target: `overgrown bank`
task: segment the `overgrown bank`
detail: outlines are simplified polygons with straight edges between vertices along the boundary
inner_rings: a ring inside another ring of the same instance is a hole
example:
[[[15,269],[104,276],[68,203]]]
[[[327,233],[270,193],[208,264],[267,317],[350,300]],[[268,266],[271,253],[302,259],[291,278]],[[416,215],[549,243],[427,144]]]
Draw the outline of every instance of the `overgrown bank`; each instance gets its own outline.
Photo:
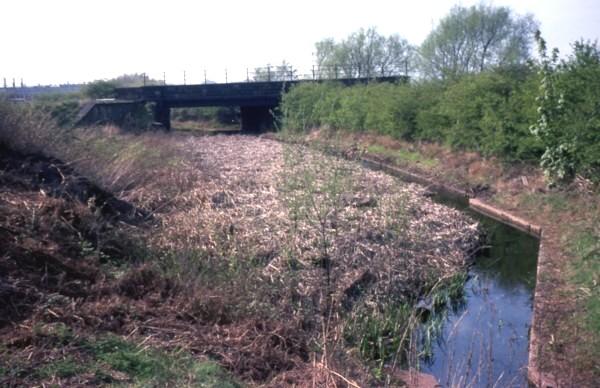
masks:
[[[391,136],[399,140],[435,142],[445,144],[456,150],[475,151],[486,157],[498,157],[505,161],[540,164],[553,180],[568,180],[578,175],[597,182],[600,178],[600,98],[597,93],[600,83],[600,52],[596,44],[579,42],[574,45],[573,53],[567,59],[560,61],[552,54],[547,54],[544,41],[539,38],[541,60],[534,66],[499,67],[482,72],[444,80],[425,80],[402,84],[378,84],[360,85],[347,88],[335,83],[309,84],[298,85],[284,96],[282,107],[284,128],[307,131],[313,128],[326,128]]]
[[[243,383],[278,386],[299,384],[378,385],[387,379],[400,385],[402,379],[393,371],[410,365],[420,350],[410,341],[423,313],[413,307],[423,297],[436,298],[436,309],[443,309],[448,298],[458,298],[467,260],[479,237],[476,224],[458,213],[431,202],[425,190],[366,170],[354,163],[332,159],[301,147],[288,148],[268,139],[222,136],[199,138],[154,133],[142,135],[122,134],[116,127],[58,131],[46,117],[11,104],[0,124],[3,144],[22,152],[37,151],[38,155],[2,150],[0,213],[2,245],[9,247],[0,260],[2,291],[11,303],[3,304],[0,382],[7,385],[58,384],[188,385],[219,384],[221,378],[236,384],[221,368],[225,368]],[[65,162],[38,154],[59,155]]]

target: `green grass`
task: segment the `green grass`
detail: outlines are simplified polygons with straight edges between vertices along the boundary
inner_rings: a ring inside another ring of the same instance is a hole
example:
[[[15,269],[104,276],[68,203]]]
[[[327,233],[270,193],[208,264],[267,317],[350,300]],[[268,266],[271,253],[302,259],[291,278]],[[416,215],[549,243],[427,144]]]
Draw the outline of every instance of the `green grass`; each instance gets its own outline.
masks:
[[[109,335],[96,341],[87,343],[87,347],[96,361],[98,367],[106,366],[112,369],[126,374],[133,382],[133,386],[168,386],[227,387],[236,387],[240,386],[231,376],[215,363],[210,361],[198,361],[184,354],[176,354],[138,346],[113,335]]]
[[[376,373],[398,353],[400,362],[408,343],[412,329],[410,322],[411,321],[412,307],[406,304],[390,304],[384,304],[383,309],[374,309],[363,306],[349,317],[344,328],[344,338],[347,344],[357,349],[361,357],[376,364]]]
[[[370,145],[367,149],[368,153],[379,155],[387,158],[391,158],[395,163],[400,164],[413,163],[417,163],[424,166],[428,168],[432,168],[438,165],[438,161],[437,160],[425,157],[419,153],[402,149],[398,150],[392,150],[380,145]]]
[[[215,362],[208,360],[197,360],[185,351],[167,351],[139,345],[112,334],[104,335],[95,338],[76,335],[65,324],[55,324],[38,327],[34,334],[40,338],[36,341],[45,341],[48,354],[55,354],[38,365],[38,359],[32,367],[29,361],[7,358],[9,354],[1,353],[0,379],[10,377],[28,378],[28,382],[68,379],[83,375],[85,380],[89,380],[91,376],[96,383],[113,386],[152,387],[218,387],[233,388],[242,386],[225,370]]]
[[[51,378],[55,376],[59,378],[67,378],[72,377],[79,374],[88,371],[89,366],[80,364],[79,362],[75,360],[71,357],[68,356],[62,359],[54,361],[44,365],[35,372],[37,376],[43,379]]]
[[[587,230],[577,235],[574,240],[574,250],[577,256],[577,259],[574,265],[574,270],[573,281],[576,285],[578,294],[582,296],[586,307],[585,314],[586,325],[597,337],[600,336],[600,237],[597,230]]]

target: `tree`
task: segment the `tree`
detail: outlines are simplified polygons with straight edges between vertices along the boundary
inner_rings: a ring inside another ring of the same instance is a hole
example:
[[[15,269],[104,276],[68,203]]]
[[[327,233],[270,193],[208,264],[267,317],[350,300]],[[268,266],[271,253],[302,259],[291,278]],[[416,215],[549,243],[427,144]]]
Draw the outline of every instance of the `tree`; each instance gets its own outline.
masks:
[[[569,182],[577,173],[596,182],[600,181],[600,96],[598,92],[600,85],[600,49],[596,43],[580,41],[573,44],[573,54],[567,59],[559,62],[557,49],[552,50],[548,56],[546,43],[538,32],[536,38],[538,44],[540,60],[537,66],[540,77],[540,84],[537,109],[538,115],[537,122],[530,128],[532,133],[539,138],[545,148],[540,164],[547,176],[553,182]]]
[[[328,78],[344,77],[348,78],[363,77],[387,76],[404,73],[411,69],[412,55],[413,50],[406,40],[394,35],[387,37],[380,35],[374,27],[366,30],[362,29],[353,33],[346,39],[339,43],[330,38],[315,43],[317,64],[320,70],[321,75]]]
[[[136,87],[150,85],[162,85],[164,82],[148,78],[145,74],[133,73],[135,74],[124,74],[115,78],[107,80],[96,80],[86,85],[83,91],[84,95],[92,99],[109,98],[113,98],[115,95],[115,89],[122,87]]]
[[[83,94],[92,99],[109,98],[114,98],[115,88],[119,86],[114,80],[109,81],[105,80],[98,80],[88,84],[84,87]]]
[[[425,76],[432,78],[451,78],[464,74],[480,72],[493,67],[500,66],[524,64],[530,57],[530,48],[533,35],[537,28],[537,24],[532,15],[520,16],[516,15],[507,7],[497,7],[482,4],[468,8],[459,6],[452,7],[449,15],[442,19],[439,24],[429,35],[420,47],[421,65],[421,70]]]
[[[255,68],[254,72],[253,81],[279,81],[294,80],[298,78],[295,70],[292,65],[283,60],[281,65],[275,66],[269,66],[261,68]]]

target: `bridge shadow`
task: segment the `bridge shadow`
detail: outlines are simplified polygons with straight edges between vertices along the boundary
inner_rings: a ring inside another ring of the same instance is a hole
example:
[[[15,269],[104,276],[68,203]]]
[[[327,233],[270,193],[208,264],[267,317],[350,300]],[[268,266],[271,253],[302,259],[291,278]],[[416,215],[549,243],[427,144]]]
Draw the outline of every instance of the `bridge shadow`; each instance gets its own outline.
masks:
[[[190,130],[186,128],[182,128],[172,127],[172,132],[177,134],[191,136],[201,136],[224,135],[233,135],[246,134],[251,135],[255,133],[248,131],[243,131],[239,128],[226,128],[204,129],[200,130],[196,129]],[[260,134],[258,131],[256,134]]]
[[[233,120],[229,123],[207,120],[176,120],[172,122],[171,130],[177,134],[191,136],[207,136],[223,134],[224,135],[233,135],[245,133],[251,134],[251,131],[242,130],[240,120]]]

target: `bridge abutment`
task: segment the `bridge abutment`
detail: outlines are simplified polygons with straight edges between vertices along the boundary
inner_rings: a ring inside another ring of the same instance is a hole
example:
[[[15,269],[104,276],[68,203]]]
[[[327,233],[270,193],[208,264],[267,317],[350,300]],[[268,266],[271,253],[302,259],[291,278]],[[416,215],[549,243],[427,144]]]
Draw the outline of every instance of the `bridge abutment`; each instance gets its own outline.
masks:
[[[248,132],[259,132],[274,129],[274,119],[272,111],[275,108],[271,106],[240,106],[241,122],[241,130]]]

